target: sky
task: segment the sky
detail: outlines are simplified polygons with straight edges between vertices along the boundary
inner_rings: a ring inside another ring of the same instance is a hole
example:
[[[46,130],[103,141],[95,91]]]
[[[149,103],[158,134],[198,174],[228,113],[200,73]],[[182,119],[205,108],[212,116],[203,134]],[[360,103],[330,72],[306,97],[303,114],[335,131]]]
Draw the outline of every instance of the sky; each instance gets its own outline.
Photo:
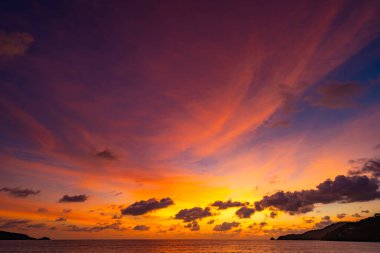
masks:
[[[337,221],[357,221],[380,211],[380,1],[320,0],[218,1],[178,0],[146,1],[84,1],[3,0],[0,6],[0,230],[25,233],[37,237],[48,236],[54,239],[130,239],[134,238],[163,239],[263,239],[320,228]]]

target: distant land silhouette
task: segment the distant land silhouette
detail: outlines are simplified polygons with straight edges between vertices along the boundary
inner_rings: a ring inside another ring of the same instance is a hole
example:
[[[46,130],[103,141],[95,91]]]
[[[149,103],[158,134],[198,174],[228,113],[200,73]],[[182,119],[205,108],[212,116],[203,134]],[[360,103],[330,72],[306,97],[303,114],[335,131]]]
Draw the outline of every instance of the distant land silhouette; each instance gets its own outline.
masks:
[[[376,242],[380,242],[380,214],[376,214],[372,217],[367,218],[361,220],[357,222],[340,222],[334,223],[321,229],[316,230],[312,230],[301,234],[290,234],[278,237],[277,240],[314,240],[337,241],[359,241]]]
[[[31,237],[28,236],[28,235],[17,233],[8,232],[4,231],[0,231],[0,240],[49,240],[51,239],[47,237],[43,237],[39,239]]]

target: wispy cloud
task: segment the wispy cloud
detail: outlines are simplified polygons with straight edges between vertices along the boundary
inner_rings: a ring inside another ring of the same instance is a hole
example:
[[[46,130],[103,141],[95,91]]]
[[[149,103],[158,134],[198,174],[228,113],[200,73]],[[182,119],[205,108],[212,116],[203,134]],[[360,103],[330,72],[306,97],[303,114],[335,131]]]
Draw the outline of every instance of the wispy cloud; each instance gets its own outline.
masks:
[[[34,39],[30,34],[25,32],[21,32],[5,33],[4,31],[0,31],[0,56],[9,56],[7,57],[21,55],[25,53],[29,46],[34,40]]]
[[[41,192],[40,190],[36,190],[26,189],[28,188],[23,189],[19,187],[14,188],[4,187],[0,189],[0,192],[4,192],[8,193],[11,196],[19,198],[25,198],[31,195],[37,195]]]

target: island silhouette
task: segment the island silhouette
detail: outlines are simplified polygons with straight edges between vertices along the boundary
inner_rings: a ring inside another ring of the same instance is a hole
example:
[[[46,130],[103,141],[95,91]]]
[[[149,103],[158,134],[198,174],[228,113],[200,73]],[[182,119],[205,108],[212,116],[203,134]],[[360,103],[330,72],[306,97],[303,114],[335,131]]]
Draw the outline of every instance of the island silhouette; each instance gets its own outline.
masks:
[[[355,222],[340,222],[334,223],[325,227],[321,229],[311,230],[301,234],[290,234],[278,237],[277,240],[313,240],[336,241],[357,241],[376,242],[380,242],[380,212],[371,217]]]
[[[0,240],[50,240],[50,238],[46,237],[39,238],[39,239],[31,237],[25,234],[17,233],[8,232],[4,231],[0,231]]]

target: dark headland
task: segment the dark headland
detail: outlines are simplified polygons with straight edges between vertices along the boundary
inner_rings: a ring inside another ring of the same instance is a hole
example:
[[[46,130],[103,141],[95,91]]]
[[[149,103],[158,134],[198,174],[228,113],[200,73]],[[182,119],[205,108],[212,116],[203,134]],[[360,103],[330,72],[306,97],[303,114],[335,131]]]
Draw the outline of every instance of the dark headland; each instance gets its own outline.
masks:
[[[342,222],[334,223],[321,229],[313,230],[300,234],[290,234],[278,237],[277,240],[313,240],[336,241],[357,241],[376,242],[380,242],[380,214],[376,214],[372,217],[367,218],[361,220],[357,222]]]
[[[28,236],[28,235],[17,233],[8,232],[4,231],[0,231],[0,240],[50,240],[50,238],[46,237],[39,238],[39,239],[31,237]]]

